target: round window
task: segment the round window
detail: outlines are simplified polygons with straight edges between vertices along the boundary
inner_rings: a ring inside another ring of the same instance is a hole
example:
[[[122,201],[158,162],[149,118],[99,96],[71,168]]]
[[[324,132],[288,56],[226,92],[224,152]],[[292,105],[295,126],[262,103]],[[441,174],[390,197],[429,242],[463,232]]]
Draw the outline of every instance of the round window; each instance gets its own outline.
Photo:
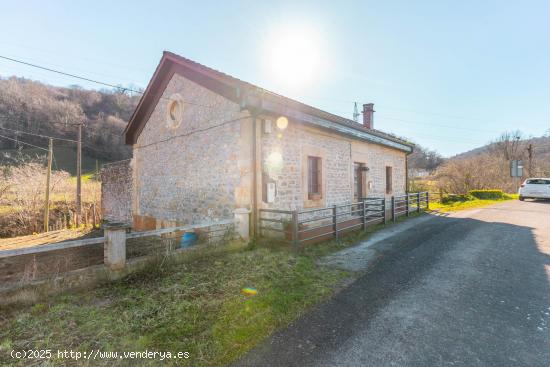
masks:
[[[167,106],[167,122],[169,127],[174,128],[179,126],[183,118],[184,104],[181,98],[178,94],[174,94],[176,95],[171,96]]]

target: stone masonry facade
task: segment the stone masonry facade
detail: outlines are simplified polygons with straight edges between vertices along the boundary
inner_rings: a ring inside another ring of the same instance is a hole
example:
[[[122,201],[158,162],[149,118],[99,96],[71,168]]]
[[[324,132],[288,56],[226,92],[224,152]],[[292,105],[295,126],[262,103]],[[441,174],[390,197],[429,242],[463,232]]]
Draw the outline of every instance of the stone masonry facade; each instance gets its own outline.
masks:
[[[298,210],[306,208],[325,207],[337,204],[351,203],[353,199],[352,183],[353,179],[353,162],[362,163],[370,169],[365,176],[367,197],[388,197],[405,193],[406,179],[405,167],[406,153],[395,149],[388,148],[375,144],[351,139],[318,129],[307,127],[290,121],[287,128],[283,130],[274,129],[275,131],[269,134],[262,133],[261,143],[263,179],[274,181],[277,186],[277,195],[273,203],[261,202],[261,208],[288,210]],[[322,161],[322,178],[323,194],[320,200],[311,203],[307,198],[307,155],[320,157]],[[386,166],[392,167],[393,175],[392,185],[393,191],[386,195]]]
[[[175,74],[169,83],[133,148],[134,186],[135,190],[133,200],[134,226],[143,229],[179,224],[187,224],[232,218],[240,194],[243,190],[241,186],[246,186],[250,172],[243,168],[251,165],[243,156],[241,146],[242,124],[246,125],[248,113],[241,111],[238,105],[185,78]],[[184,105],[182,122],[175,128],[167,122],[167,109],[172,96],[176,94],[184,96],[185,101],[193,103]]]

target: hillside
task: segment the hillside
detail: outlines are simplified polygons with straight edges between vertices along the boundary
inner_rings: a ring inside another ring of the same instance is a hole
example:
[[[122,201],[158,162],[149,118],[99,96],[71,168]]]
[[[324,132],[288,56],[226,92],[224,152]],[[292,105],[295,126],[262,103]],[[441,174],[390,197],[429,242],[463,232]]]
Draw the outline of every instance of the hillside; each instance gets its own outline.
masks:
[[[491,143],[479,148],[451,157],[437,169],[434,179],[439,189],[449,193],[464,194],[473,189],[501,189],[511,193],[516,192],[522,180],[527,177],[550,177],[550,135],[528,138],[523,138],[520,131],[504,133]],[[510,176],[510,160],[523,160],[523,178]],[[528,148],[532,147],[530,157]]]
[[[117,91],[101,90],[103,91],[86,90],[76,86],[68,88],[52,86],[21,78],[12,77],[7,79],[0,78],[0,135],[42,147],[47,147],[48,142],[45,138],[16,132],[13,130],[74,140],[77,133],[76,124],[83,123],[83,170],[94,170],[96,162],[121,160],[131,157],[131,149],[123,143],[122,133],[139,99],[139,95],[130,95]],[[58,168],[74,173],[75,159],[75,143],[55,140],[54,144]],[[38,149],[28,149],[29,146],[4,138],[0,138],[0,151],[12,157],[20,151],[31,156],[35,155]],[[10,158],[3,154],[0,158],[5,164]]]
[[[533,156],[535,160],[550,162],[550,133],[546,136],[523,139],[520,140],[518,149],[521,150],[519,158],[528,159],[526,148],[527,148],[530,143],[533,147]],[[466,152],[461,153],[450,158],[451,159],[466,159],[481,155],[491,151],[499,149],[499,142],[494,142]]]

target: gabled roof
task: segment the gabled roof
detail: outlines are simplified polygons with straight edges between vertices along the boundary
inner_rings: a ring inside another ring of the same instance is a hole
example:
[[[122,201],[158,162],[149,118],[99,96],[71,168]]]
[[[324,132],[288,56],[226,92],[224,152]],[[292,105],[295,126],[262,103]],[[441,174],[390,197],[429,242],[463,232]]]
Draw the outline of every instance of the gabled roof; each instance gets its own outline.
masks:
[[[170,52],[165,51],[125,130],[125,140],[127,144],[134,144],[162,95],[172,76],[176,73],[222,96],[239,104],[244,108],[254,109],[262,113],[279,113],[332,130],[409,152],[412,151],[413,144],[375,129],[369,129],[354,121],[313,107],[264,89],[221,72]]]

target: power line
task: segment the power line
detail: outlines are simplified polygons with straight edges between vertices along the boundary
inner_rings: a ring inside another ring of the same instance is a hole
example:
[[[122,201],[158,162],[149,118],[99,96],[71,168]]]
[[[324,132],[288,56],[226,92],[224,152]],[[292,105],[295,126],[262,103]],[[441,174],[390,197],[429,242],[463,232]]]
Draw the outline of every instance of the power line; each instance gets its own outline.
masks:
[[[383,109],[416,113],[417,114],[438,116],[441,117],[469,121],[473,120],[483,122],[487,122],[487,119],[475,116],[459,116],[446,114],[438,112],[422,111],[398,107],[393,106],[384,104],[377,104],[377,106]],[[340,103],[344,103],[352,105],[358,101],[337,99],[333,98],[329,98],[323,97],[323,98],[308,96],[302,96],[302,98],[311,100],[326,101]],[[346,115],[350,113],[349,111],[344,112],[340,110],[336,112]],[[510,120],[509,124],[517,124],[517,122],[511,122]]]
[[[45,135],[32,133],[19,130],[10,129],[6,128],[0,126],[0,129],[3,129],[11,132],[25,134],[32,136],[35,136],[45,138],[50,138],[56,140],[66,141],[76,143],[78,141],[69,139],[61,138]],[[87,148],[97,153],[110,153],[109,151],[105,150],[98,149],[88,143],[83,143],[83,145]],[[118,134],[103,131],[103,133],[106,133],[114,137],[121,138],[122,138],[122,136]],[[55,161],[55,156],[54,159]]]
[[[0,134],[0,138],[4,138],[18,143],[34,147],[35,148],[41,149],[47,151],[48,151],[48,149],[38,146],[28,143],[15,139],[1,135]]]
[[[379,115],[376,117],[388,120],[392,120],[406,123],[411,124],[418,124],[430,126],[435,126],[449,128],[465,130],[470,131],[476,131],[490,133],[497,133],[499,132],[480,129],[469,128],[465,127],[455,126],[450,125],[436,124],[424,122],[406,120],[387,116],[381,115]]]
[[[144,94],[144,92],[130,88],[122,87],[112,84],[84,77],[74,74],[64,72],[39,65],[8,57],[0,55],[0,58],[32,67],[55,73],[90,82],[106,86],[124,91],[129,91],[135,93]],[[76,140],[60,138],[37,134],[0,127],[2,129],[18,133],[59,140],[71,142],[77,142]],[[410,121],[388,117],[380,116],[380,118],[394,120],[414,124],[422,124],[427,125],[461,129],[461,127],[445,125],[440,125],[420,122]],[[186,101],[181,101],[187,104],[211,108],[214,106],[208,106]],[[478,129],[477,131],[488,132],[492,133],[494,131],[482,130]],[[464,128],[463,129],[472,131],[476,129]],[[160,97],[164,99],[171,100],[170,98]],[[446,140],[440,138],[437,140]],[[338,101],[344,102],[342,99]],[[459,118],[458,116],[453,118]]]
[[[61,71],[36,64],[5,56],[0,55],[0,58],[17,63],[51,72],[105,86],[119,90],[140,94],[144,94],[145,92],[127,87],[123,87],[89,78],[74,74],[68,73]],[[422,114],[439,116],[449,118],[464,120],[470,120],[485,121],[487,120],[475,117],[454,116],[438,113],[437,112],[417,111],[409,109],[397,108],[398,107],[387,106],[388,109],[405,111]],[[305,99],[323,100],[344,103],[357,103],[352,101],[330,98],[323,98],[307,96],[304,96]],[[183,100],[181,101],[186,104],[209,108],[213,108],[213,106],[204,105]],[[432,124],[428,123],[421,123],[421,124],[453,128],[460,128],[452,126]],[[398,119],[388,117],[388,119],[411,123],[420,123],[418,122],[409,121]],[[488,132],[492,133],[496,131],[481,130],[477,129],[477,131]],[[173,100],[162,96],[160,98],[168,100]],[[343,113],[343,111],[339,111],[339,113]],[[475,129],[467,129],[471,131]]]
[[[75,140],[63,138],[54,137],[40,134],[33,133],[17,130],[7,128],[3,127],[0,126],[0,130],[1,129],[17,133],[28,135],[51,139],[65,141],[72,142],[76,142],[74,143],[78,142]]]
[[[483,144],[480,140],[474,140],[467,138],[450,139],[446,137],[431,135],[419,134],[415,132],[415,137],[436,141],[442,141],[453,142],[457,143],[467,141],[472,143]],[[55,140],[67,141],[70,142],[77,143],[76,140],[61,138],[40,134],[32,133],[24,131],[0,127],[2,129],[16,133],[19,133],[34,136],[45,138],[51,138]],[[109,153],[105,150],[99,150],[92,146],[87,143],[83,143],[87,148],[100,153]],[[114,133],[108,132],[106,133],[114,137],[121,138],[121,136]],[[380,116],[382,118],[392,119],[388,117]],[[202,121],[204,122],[208,122],[213,120]],[[403,121],[398,119],[394,120]]]
[[[197,133],[206,131],[223,126],[227,124],[250,118],[250,116],[246,116],[233,119],[223,121],[219,124],[207,127],[201,129],[197,129],[190,131],[181,134],[168,137],[168,138],[157,141],[139,146],[135,146],[134,149],[139,149],[165,142],[179,137],[183,137],[191,135]],[[213,119],[205,121],[201,123],[211,122]]]
[[[70,77],[101,85],[108,86],[108,87],[123,91],[128,91],[139,94],[144,94],[145,92],[137,90],[127,87],[123,87],[89,78],[61,71],[43,66],[4,56],[0,55],[0,58],[28,66],[51,72]],[[212,106],[204,105],[196,103],[177,99],[186,104],[204,107],[208,108],[212,108]],[[160,98],[168,100],[173,100],[162,96]]]

